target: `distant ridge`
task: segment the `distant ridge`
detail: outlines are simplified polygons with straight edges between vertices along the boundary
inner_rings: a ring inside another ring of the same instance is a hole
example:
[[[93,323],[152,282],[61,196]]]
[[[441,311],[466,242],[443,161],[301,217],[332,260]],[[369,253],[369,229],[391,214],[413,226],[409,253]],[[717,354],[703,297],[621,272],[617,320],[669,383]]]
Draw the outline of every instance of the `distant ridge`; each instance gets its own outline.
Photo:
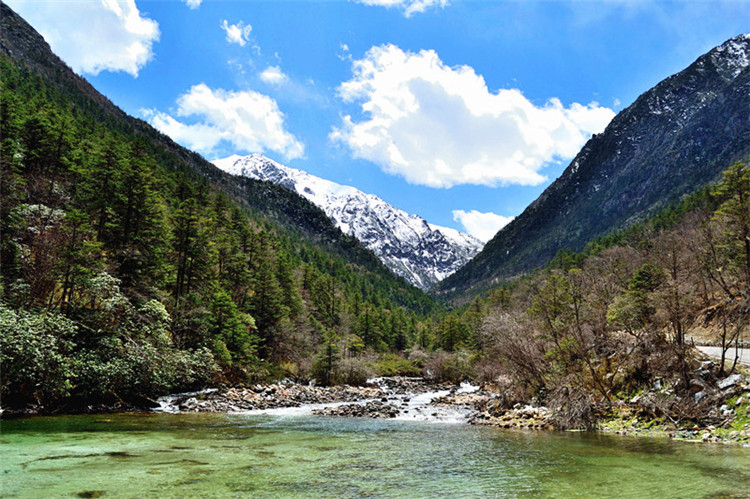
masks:
[[[750,158],[750,35],[740,35],[711,50],[683,71],[664,80],[641,96],[630,106],[615,117],[603,133],[592,137],[558,179],[518,217],[499,232],[472,261],[436,286],[435,292],[447,298],[462,300],[504,281],[515,278],[545,264],[561,249],[580,250],[596,237],[627,226],[676,200],[717,179],[721,171],[737,160]]]

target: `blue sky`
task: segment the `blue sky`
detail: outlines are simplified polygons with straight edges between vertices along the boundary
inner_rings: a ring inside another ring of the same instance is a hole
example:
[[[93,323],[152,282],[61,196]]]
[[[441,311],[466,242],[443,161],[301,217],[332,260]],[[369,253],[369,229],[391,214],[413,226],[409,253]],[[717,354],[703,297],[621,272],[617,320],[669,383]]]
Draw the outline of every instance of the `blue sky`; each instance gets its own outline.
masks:
[[[46,38],[58,55],[127,113],[144,119],[208,159],[259,152],[282,163],[375,194],[398,207],[437,224],[467,230],[486,240],[507,219],[517,215],[560,174],[591,133],[600,132],[613,116],[662,79],[686,67],[705,51],[740,33],[750,32],[750,2],[683,1],[669,2],[624,1],[356,0],[299,1],[125,0],[31,1],[5,0]]]

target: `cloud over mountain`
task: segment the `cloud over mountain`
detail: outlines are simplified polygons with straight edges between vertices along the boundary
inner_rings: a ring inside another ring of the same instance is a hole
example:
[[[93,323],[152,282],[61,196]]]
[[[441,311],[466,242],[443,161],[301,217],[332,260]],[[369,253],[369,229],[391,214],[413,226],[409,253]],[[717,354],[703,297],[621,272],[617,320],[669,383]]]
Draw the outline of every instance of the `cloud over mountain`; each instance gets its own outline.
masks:
[[[460,184],[495,186],[513,184],[534,185],[546,179],[540,171],[547,162],[572,158],[591,134],[601,132],[614,115],[613,111],[594,102],[587,105],[574,103],[567,107],[554,97],[542,106],[533,105],[518,89],[489,90],[483,77],[468,66],[449,67],[443,63],[435,51],[423,50],[418,53],[406,52],[393,44],[371,47],[363,59],[353,61],[353,77],[339,86],[338,93],[343,102],[359,104],[362,117],[344,116],[342,124],[334,128],[329,137],[336,142],[347,145],[353,156],[375,162],[387,173],[401,176],[411,183],[445,189]]]
[[[161,38],[158,22],[141,15],[134,0],[113,0],[70,2],[57,1],[40,3],[32,1],[10,0],[8,4],[36,28],[59,56],[78,73],[97,75],[102,71],[125,72],[137,77],[140,69],[153,59],[153,45]]]
[[[453,210],[453,219],[462,224],[469,234],[484,242],[489,241],[497,232],[514,219],[514,217],[506,217],[490,212],[480,212],[476,210],[472,210],[468,212],[463,210]]]
[[[179,120],[167,113],[155,110],[145,110],[141,113],[153,126],[183,145],[209,156],[215,155],[222,141],[231,144],[231,150],[249,152],[274,151],[289,159],[298,158],[304,155],[304,145],[285,129],[284,115],[280,110],[275,100],[268,96],[251,90],[231,91],[210,88],[204,83],[200,83],[178,98],[176,114]]]

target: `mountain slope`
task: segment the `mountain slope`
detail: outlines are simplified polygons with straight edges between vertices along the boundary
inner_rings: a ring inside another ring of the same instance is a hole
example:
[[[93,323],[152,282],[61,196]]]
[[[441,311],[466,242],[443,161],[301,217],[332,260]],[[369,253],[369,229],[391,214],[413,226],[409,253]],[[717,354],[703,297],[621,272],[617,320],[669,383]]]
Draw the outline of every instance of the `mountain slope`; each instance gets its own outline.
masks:
[[[499,232],[472,261],[437,286],[438,293],[451,299],[473,294],[505,280],[511,279],[544,264],[561,249],[580,250],[591,240],[610,231],[625,227],[704,185],[717,179],[721,171],[733,162],[750,157],[750,35],[740,35],[703,55],[685,70],[666,79],[642,95],[630,106],[615,117],[603,133],[591,138],[560,177],[518,217]]]
[[[4,3],[0,2],[0,55],[32,77],[40,77],[50,90],[41,89],[47,98],[58,102],[93,120],[106,129],[138,141],[153,158],[168,172],[177,172],[196,184],[220,190],[244,209],[248,216],[283,237],[294,253],[304,256],[310,254],[308,250],[311,246],[317,252],[342,259],[358,273],[373,289],[380,289],[381,298],[406,307],[414,305],[421,311],[429,310],[433,305],[432,299],[387,269],[374,254],[353,238],[342,233],[319,208],[296,194],[272,184],[251,179],[238,180],[235,176],[225,173],[196,153],[181,146],[143,121],[129,116],[96,90],[83,78],[75,74],[50,48],[44,39],[27,23]]]
[[[258,154],[244,157],[234,156],[214,161],[215,165],[228,173],[273,182],[301,195],[322,209],[344,233],[354,236],[377,255],[392,270],[422,289],[427,289],[454,272],[478,253],[482,246],[481,242],[472,236],[453,229],[431,225],[417,215],[411,215],[390,205],[375,195],[365,193],[353,187],[340,185],[280,164]]]

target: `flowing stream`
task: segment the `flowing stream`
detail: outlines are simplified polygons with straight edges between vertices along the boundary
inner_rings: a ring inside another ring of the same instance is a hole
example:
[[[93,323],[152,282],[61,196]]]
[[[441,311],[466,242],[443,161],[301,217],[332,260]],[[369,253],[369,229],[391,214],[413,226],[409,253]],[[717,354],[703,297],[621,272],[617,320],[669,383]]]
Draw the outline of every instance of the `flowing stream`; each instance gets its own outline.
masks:
[[[621,437],[590,433],[530,432],[504,430],[460,424],[462,416],[436,413],[426,402],[444,391],[404,397],[408,410],[396,419],[339,418],[310,415],[311,407],[267,411],[263,413],[187,414],[161,413],[38,417],[2,421],[0,441],[0,497],[497,497],[750,497],[750,449],[730,446],[685,443],[661,439]]]

